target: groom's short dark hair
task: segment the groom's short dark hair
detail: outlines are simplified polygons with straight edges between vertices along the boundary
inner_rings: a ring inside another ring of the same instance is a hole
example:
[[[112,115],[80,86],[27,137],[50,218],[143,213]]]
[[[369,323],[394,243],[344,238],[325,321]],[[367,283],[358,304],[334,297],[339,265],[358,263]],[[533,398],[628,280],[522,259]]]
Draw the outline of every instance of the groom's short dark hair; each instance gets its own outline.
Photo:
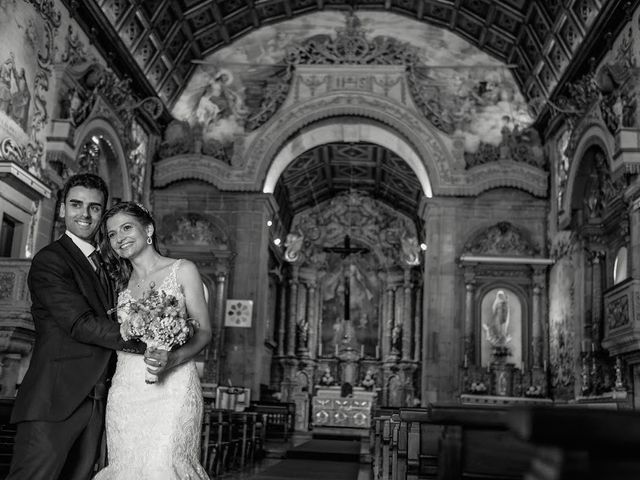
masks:
[[[108,192],[108,188],[104,180],[98,175],[90,173],[82,173],[71,176],[66,182],[61,193],[60,201],[64,204],[71,188],[78,186],[101,191],[103,195],[103,208],[106,208],[109,194]]]

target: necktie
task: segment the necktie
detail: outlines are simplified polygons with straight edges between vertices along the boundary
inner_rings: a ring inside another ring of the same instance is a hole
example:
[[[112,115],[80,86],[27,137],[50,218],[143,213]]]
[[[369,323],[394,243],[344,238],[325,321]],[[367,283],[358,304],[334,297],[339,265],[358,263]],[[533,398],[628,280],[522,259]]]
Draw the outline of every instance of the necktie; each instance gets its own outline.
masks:
[[[97,249],[89,255],[89,257],[95,268],[95,271],[98,276],[101,285],[105,293],[110,299],[110,284],[107,273],[103,267]]]

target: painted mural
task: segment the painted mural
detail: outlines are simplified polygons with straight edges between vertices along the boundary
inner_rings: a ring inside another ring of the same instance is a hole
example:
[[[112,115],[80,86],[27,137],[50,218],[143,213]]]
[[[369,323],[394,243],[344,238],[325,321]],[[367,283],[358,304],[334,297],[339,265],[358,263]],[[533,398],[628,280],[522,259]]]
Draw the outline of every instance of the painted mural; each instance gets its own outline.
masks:
[[[574,389],[576,381],[577,363],[576,343],[575,332],[579,329],[575,316],[575,287],[573,263],[570,256],[565,256],[558,260],[550,272],[549,284],[554,286],[549,293],[549,337],[551,381],[557,399],[574,399]]]
[[[31,121],[33,102],[39,100],[34,97],[34,83],[39,71],[39,54],[47,40],[47,19],[34,10],[23,7],[22,3],[15,0],[0,0],[0,44],[4,45],[0,52],[0,141],[8,137],[22,145],[27,144],[26,140],[32,129]]]
[[[329,354],[345,342],[345,338],[352,336],[349,341],[352,347],[360,351],[363,356],[374,357],[378,343],[379,316],[378,307],[378,302],[381,292],[380,282],[377,274],[378,266],[373,255],[369,254],[345,257],[337,254],[328,254],[327,259],[326,275],[321,279],[322,301],[322,315],[321,336],[322,352]],[[349,317],[351,325],[345,324],[345,284],[349,281]]]
[[[369,41],[385,37],[416,51],[420,66],[415,72],[418,91],[428,109],[437,113],[444,131],[452,137],[461,140],[467,153],[475,153],[485,145],[497,146],[504,140],[505,130],[517,134],[526,130],[532,122],[528,107],[519,91],[507,66],[489,56],[459,37],[448,31],[386,12],[357,12],[357,27]],[[276,77],[282,77],[287,53],[310,39],[335,39],[354,25],[346,13],[327,11],[312,14],[278,24],[278,28],[268,26],[250,34],[207,58],[198,68],[173,110],[174,116],[201,130],[202,141],[224,147],[243,137],[248,130],[246,121],[259,106],[260,97],[277,85]]]

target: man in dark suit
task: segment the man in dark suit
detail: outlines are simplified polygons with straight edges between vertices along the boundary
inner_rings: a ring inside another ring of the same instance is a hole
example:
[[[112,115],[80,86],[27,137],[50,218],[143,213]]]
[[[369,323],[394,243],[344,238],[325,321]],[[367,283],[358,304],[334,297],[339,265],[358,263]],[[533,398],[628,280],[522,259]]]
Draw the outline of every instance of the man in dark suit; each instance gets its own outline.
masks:
[[[19,389],[12,415],[12,422],[17,423],[17,433],[13,459],[8,480],[86,480],[91,477],[103,430],[107,383],[113,367],[114,350],[145,351],[124,342],[120,336],[118,323],[109,311],[113,308],[112,291],[101,283],[100,272],[101,265],[90,256],[95,251],[94,238],[107,202],[108,190],[103,180],[94,174],[80,174],[70,178],[63,189],[60,216],[65,220],[66,232],[61,238],[44,248],[33,258],[28,278],[36,336],[33,353],[29,368]]]

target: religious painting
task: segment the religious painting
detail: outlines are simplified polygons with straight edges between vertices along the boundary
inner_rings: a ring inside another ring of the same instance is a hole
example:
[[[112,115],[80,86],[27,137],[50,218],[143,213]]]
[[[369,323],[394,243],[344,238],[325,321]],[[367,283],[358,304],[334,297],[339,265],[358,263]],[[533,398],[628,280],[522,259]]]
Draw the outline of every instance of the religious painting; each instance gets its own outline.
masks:
[[[554,389],[554,393],[558,399],[570,399],[574,397],[574,391],[576,380],[576,372],[579,366],[578,359],[579,354],[575,346],[576,341],[574,333],[580,330],[576,317],[575,296],[575,265],[570,255],[559,258],[550,271],[549,284],[554,286],[549,293],[549,348],[551,381]]]
[[[327,354],[334,354],[341,345],[347,344],[364,356],[375,357],[378,342],[380,285],[372,254],[352,255],[346,258],[336,254],[329,254],[327,274],[322,278],[322,316],[321,337],[322,353]],[[345,297],[349,300],[348,311],[345,309]]]
[[[0,53],[0,141],[8,136],[24,145],[30,127],[29,120],[30,108],[33,101],[33,85],[37,70],[38,51],[44,46],[45,38],[45,22],[34,10],[21,6],[10,0],[0,0],[0,41],[4,47]]]
[[[514,132],[526,130],[532,123],[528,106],[508,67],[462,38],[444,28],[419,22],[388,12],[358,11],[354,21],[347,12],[323,11],[291,19],[274,26],[265,26],[239,39],[231,46],[219,50],[206,58],[198,68],[173,109],[173,115],[177,118],[202,127],[204,139],[225,145],[252,130],[252,115],[274,98],[287,71],[285,57],[305,42],[314,39],[323,44],[333,41],[340,35],[354,35],[359,41],[362,36],[369,42],[379,42],[386,37],[417,52],[418,64],[414,70],[418,104],[424,104],[429,113],[438,117],[438,128],[460,139],[466,153],[473,154],[482,149],[483,144],[498,146],[503,140],[504,129]]]
[[[520,298],[514,291],[508,288],[501,287],[490,290],[483,296],[481,304],[481,365],[488,367],[494,360],[493,355],[497,352],[507,352],[506,361],[513,364],[518,368],[522,368],[523,358],[522,349],[523,327],[523,310]]]

